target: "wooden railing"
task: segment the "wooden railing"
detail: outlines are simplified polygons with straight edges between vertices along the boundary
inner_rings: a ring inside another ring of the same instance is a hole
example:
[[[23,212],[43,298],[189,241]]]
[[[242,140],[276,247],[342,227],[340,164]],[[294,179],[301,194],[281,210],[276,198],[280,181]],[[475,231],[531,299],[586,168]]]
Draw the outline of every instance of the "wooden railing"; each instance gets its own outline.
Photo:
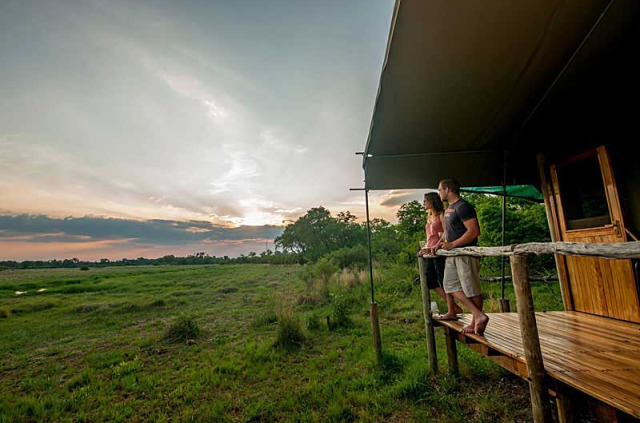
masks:
[[[558,254],[572,256],[583,256],[607,259],[640,259],[640,241],[621,243],[577,243],[559,242],[519,244],[500,247],[472,247],[458,248],[450,251],[438,250],[436,254],[440,256],[509,257],[511,266],[513,282],[523,346],[528,372],[534,422],[551,422],[551,413],[549,402],[544,399],[548,392],[544,384],[545,372],[534,308],[526,259],[528,255]],[[430,308],[431,299],[424,271],[426,264],[425,259],[430,256],[421,256],[419,262],[427,347],[431,371],[437,372],[437,360],[434,329]],[[447,336],[447,349],[450,360],[449,370],[453,371],[457,370],[457,363],[451,363],[452,353],[455,357],[455,339],[451,347],[451,340]]]

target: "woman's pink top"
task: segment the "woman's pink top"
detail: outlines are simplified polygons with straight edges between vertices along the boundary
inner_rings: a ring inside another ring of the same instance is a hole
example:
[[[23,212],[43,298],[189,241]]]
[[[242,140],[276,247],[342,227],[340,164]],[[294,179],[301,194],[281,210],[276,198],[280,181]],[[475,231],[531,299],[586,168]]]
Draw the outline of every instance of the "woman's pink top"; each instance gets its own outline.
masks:
[[[440,234],[444,232],[443,228],[442,223],[438,215],[431,223],[427,223],[426,227],[427,241],[426,247],[430,248],[434,247],[439,242],[440,238]]]

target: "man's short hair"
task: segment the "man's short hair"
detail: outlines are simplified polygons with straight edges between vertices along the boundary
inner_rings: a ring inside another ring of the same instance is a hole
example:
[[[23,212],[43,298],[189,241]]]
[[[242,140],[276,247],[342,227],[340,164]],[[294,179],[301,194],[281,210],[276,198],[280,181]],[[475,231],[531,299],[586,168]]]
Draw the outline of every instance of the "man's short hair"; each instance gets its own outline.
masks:
[[[440,184],[443,188],[447,188],[452,192],[456,194],[460,194],[460,184],[457,179],[451,178],[447,179],[440,180]]]

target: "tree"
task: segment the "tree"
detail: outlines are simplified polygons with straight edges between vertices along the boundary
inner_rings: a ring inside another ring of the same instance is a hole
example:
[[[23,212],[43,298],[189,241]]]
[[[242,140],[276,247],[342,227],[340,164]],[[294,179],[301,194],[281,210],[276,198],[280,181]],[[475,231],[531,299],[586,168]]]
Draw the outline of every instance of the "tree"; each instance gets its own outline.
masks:
[[[372,252],[376,258],[384,260],[390,257],[394,257],[402,250],[403,246],[401,239],[396,226],[383,219],[377,218],[370,221],[371,234]]]
[[[426,222],[426,211],[422,204],[415,200],[402,205],[396,215],[398,219],[398,230],[400,234],[408,238],[412,238],[419,233],[424,233]]]
[[[332,217],[330,211],[321,206],[309,210],[292,224],[286,227],[282,235],[275,239],[276,246],[286,252],[291,252],[299,255],[309,261],[315,261],[322,256],[342,247],[350,247],[359,243],[363,243],[365,239],[365,234],[363,226],[355,223],[356,217],[349,212],[340,213],[337,218]]]

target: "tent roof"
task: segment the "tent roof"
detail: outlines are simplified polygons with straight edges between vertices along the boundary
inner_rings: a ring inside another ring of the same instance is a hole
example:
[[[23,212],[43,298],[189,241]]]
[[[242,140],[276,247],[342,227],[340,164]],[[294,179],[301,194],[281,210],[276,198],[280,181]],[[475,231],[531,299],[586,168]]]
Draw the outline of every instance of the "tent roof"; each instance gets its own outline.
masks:
[[[538,174],[531,140],[524,141],[527,127],[546,110],[547,103],[564,104],[563,110],[580,110],[582,121],[592,108],[575,103],[549,102],[556,92],[567,93],[572,81],[579,79],[579,69],[595,69],[594,60],[608,46],[611,51],[611,39],[633,24],[626,10],[640,3],[632,0],[588,0],[567,2],[562,0],[493,0],[489,2],[476,0],[396,0],[388,44],[363,162],[368,189],[424,188],[437,186],[439,179],[455,176],[463,186],[494,186],[502,184],[504,151],[509,150],[508,183],[526,184],[537,183]],[[589,70],[589,76],[600,79],[595,70]]]

